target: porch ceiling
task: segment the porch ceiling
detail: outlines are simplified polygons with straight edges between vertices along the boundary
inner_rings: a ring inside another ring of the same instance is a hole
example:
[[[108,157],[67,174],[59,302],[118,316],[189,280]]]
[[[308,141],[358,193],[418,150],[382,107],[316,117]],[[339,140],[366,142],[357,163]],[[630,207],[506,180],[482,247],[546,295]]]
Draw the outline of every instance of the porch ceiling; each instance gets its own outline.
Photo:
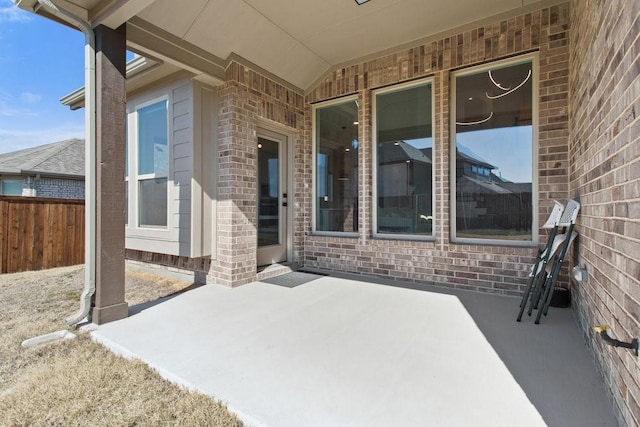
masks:
[[[332,66],[413,41],[536,2],[535,0],[485,0],[480,8],[476,0],[441,1],[431,0],[373,0],[359,7],[354,0],[268,0],[195,0],[188,2],[176,2],[172,0],[157,0],[140,13],[139,17],[222,59],[234,53],[254,63],[298,87],[306,89]]]
[[[372,0],[359,7],[354,0],[192,0],[188,1],[158,0],[56,0],[57,4],[70,8],[96,25],[104,24],[114,28],[132,19],[138,28],[143,27],[147,35],[155,29],[162,33],[163,41],[169,36],[171,45],[183,50],[193,47],[197,58],[207,60],[206,68],[215,63],[218,68],[233,53],[257,65],[298,88],[307,89],[328,70],[341,64],[392,48],[434,36],[476,22],[501,15],[561,2],[560,0],[486,0],[480,3],[475,0]],[[166,60],[151,41],[147,47],[144,38],[130,41],[133,49]],[[37,8],[36,0],[13,0],[20,5]],[[212,75],[208,71],[197,65],[195,70]],[[212,77],[221,78],[219,73]]]

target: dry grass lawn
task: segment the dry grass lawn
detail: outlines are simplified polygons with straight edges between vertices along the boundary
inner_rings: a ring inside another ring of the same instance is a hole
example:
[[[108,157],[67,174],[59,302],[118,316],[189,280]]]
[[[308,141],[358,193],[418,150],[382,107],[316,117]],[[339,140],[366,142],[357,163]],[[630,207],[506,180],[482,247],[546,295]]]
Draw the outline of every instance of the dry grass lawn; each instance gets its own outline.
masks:
[[[241,422],[221,405],[206,396],[185,390],[164,380],[154,371],[141,362],[127,360],[113,354],[81,332],[77,339],[32,349],[24,349],[19,345],[25,339],[65,328],[63,319],[77,311],[83,282],[83,268],[75,266],[42,271],[0,275],[0,426],[66,426],[70,425],[113,426],[159,426],[170,425],[203,426],[242,426]],[[174,293],[188,287],[188,283],[165,279],[150,274],[128,271],[126,281],[126,298],[131,306]]]

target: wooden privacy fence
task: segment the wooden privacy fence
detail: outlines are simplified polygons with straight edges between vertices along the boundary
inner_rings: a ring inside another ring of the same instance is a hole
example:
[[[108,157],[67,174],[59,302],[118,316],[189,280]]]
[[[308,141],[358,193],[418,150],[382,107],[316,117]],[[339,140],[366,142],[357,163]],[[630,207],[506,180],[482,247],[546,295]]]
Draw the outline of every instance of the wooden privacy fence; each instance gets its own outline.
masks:
[[[0,196],[0,273],[9,273],[58,267],[84,263],[84,232],[85,226],[84,217],[85,209],[83,200],[24,197]]]

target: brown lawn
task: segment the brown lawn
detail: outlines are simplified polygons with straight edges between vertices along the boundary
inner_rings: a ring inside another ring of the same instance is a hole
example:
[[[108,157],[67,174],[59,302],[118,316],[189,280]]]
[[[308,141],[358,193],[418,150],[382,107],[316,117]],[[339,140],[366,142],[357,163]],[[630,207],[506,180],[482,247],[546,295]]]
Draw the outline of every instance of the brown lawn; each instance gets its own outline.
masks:
[[[66,328],[63,319],[77,311],[83,282],[83,267],[75,266],[42,271],[0,275],[0,426],[65,426],[69,425],[114,426],[158,426],[163,425],[214,426],[242,426],[241,422],[222,405],[201,394],[188,391],[165,380],[142,362],[127,360],[113,354],[100,345],[92,341],[86,333],[79,333],[77,339],[31,349],[24,349],[19,345],[25,339]],[[150,274],[127,271],[126,284],[126,298],[131,306],[174,293],[188,287],[189,283],[166,279]]]

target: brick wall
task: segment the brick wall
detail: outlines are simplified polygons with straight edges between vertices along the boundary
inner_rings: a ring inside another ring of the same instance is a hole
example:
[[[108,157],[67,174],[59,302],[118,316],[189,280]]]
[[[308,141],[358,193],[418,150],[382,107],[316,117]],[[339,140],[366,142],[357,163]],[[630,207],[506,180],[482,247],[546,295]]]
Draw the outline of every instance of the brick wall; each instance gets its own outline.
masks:
[[[183,275],[193,275],[194,282],[200,284],[205,284],[207,272],[210,270],[211,259],[207,257],[197,258],[192,258],[180,256],[126,249],[125,254],[125,258],[130,264],[142,266],[146,266],[149,268],[158,268],[158,274],[163,274],[161,268],[165,268],[169,272],[179,273]]]
[[[592,346],[614,400],[614,406],[622,425],[640,425],[640,365],[630,351],[602,345],[591,329],[594,325],[607,324],[612,328],[611,335],[621,340],[629,341],[640,334],[640,119],[640,37],[640,2],[620,0],[602,2],[573,0],[571,7],[572,37],[570,64],[571,121],[570,142],[571,163],[570,186],[571,195],[582,203],[579,225],[580,236],[578,250],[574,252],[574,263],[588,267],[589,280],[573,287],[580,324]]]
[[[39,179],[28,178],[24,178],[23,183],[23,195],[52,198],[85,199],[85,189],[84,180],[57,178],[48,178],[44,177]]]
[[[310,103],[352,94],[359,94],[360,107],[359,150],[360,191],[359,238],[348,238],[311,235],[311,215],[313,191],[307,191],[305,201],[305,266],[398,278],[409,282],[444,283],[450,286],[518,295],[525,282],[536,249],[451,243],[449,238],[450,170],[449,145],[449,86],[450,71],[534,51],[539,52],[539,97],[538,177],[539,221],[544,222],[551,206],[551,199],[562,199],[568,197],[568,76],[569,54],[569,4],[564,3],[457,34],[333,71],[310,91],[305,100]],[[371,89],[428,76],[434,77],[435,131],[434,148],[436,175],[436,242],[424,242],[372,239],[372,152]],[[311,108],[307,105],[304,162],[308,167],[305,182],[311,183],[312,148],[311,127]]]
[[[294,170],[291,174],[294,181],[294,196],[289,198],[290,214],[294,216],[293,262],[301,263],[304,237],[303,225],[306,213],[301,207],[302,196],[311,187],[304,182],[304,177],[310,176],[310,167],[299,160],[303,157],[304,95],[251,68],[232,61],[227,68],[227,81],[215,89],[219,105],[216,142],[218,155],[215,168],[217,174],[216,237],[213,257],[192,258],[138,250],[127,249],[126,258],[133,264],[162,266],[171,272],[186,273],[191,272],[197,282],[215,283],[230,286],[236,286],[256,280],[257,215],[257,132],[262,122],[274,124],[293,137],[289,144],[293,150]]]
[[[299,134],[304,123],[303,96],[263,75],[233,61],[227,69],[227,82],[218,89],[220,107],[218,129],[218,152],[217,255],[210,268],[208,277],[214,282],[234,286],[256,280],[257,220],[257,139],[258,119],[262,118],[284,126]],[[302,176],[299,164],[295,161],[296,169],[293,173],[296,184],[293,201],[294,206],[300,198],[303,183],[297,179]],[[300,258],[303,233],[294,232],[294,261]],[[300,158],[301,144],[297,135],[291,145],[294,149],[293,158]],[[300,222],[296,209],[291,209],[295,222]]]

